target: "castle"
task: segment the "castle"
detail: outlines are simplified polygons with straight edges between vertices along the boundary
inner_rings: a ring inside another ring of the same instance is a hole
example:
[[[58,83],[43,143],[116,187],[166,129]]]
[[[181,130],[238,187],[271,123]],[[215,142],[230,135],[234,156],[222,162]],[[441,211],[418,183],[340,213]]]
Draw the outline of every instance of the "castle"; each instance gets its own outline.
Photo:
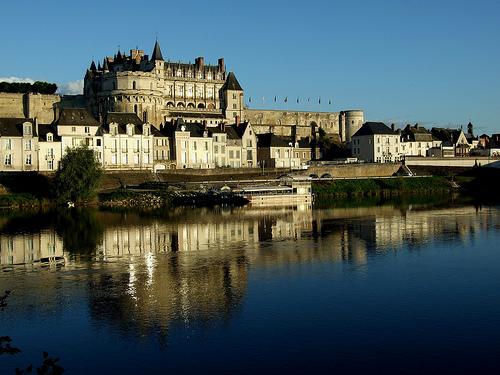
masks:
[[[298,137],[315,137],[321,127],[327,135],[336,135],[338,141],[349,142],[351,137],[362,125],[364,121],[363,111],[355,110],[336,112],[319,112],[253,109],[245,106],[244,91],[233,72],[227,72],[223,58],[218,59],[217,65],[206,65],[203,57],[196,58],[194,64],[165,60],[158,41],[156,41],[151,56],[146,55],[143,50],[132,49],[128,55],[120,51],[112,57],[107,57],[97,65],[92,62],[84,77],[84,94],[87,105],[96,117],[103,116],[108,112],[134,112],[145,122],[158,126],[182,117],[187,122],[201,122],[213,127],[223,122],[249,121],[257,133],[266,133],[271,131],[275,134]]]

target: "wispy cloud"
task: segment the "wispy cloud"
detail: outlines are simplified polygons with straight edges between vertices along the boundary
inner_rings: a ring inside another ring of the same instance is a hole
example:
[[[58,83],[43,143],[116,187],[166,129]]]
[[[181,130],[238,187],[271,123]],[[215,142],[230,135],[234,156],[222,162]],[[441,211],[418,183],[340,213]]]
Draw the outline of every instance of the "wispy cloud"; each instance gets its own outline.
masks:
[[[83,80],[75,80],[77,81],[73,81],[62,83],[58,83],[58,93],[61,94],[72,95],[83,94],[83,87],[84,85]]]
[[[0,82],[5,82],[12,83],[16,82],[17,83],[31,83],[31,84],[35,82],[36,81],[31,78],[26,77],[24,78],[12,76],[10,77],[0,77]]]

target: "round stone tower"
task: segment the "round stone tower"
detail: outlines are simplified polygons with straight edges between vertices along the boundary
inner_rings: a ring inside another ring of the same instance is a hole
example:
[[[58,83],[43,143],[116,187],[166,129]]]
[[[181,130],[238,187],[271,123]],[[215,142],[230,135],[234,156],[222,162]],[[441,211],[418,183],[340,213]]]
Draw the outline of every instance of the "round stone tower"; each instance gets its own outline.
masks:
[[[364,112],[361,110],[348,110],[340,113],[343,118],[342,125],[343,131],[341,135],[344,142],[350,142],[352,136],[360,129],[364,122]]]

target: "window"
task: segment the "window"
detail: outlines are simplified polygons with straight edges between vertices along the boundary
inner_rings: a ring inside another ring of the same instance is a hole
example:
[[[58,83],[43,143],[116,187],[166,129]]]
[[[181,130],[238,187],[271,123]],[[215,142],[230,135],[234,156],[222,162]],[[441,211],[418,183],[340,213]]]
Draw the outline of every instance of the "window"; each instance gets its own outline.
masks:
[[[54,168],[54,163],[53,159],[49,159],[47,162],[47,167],[49,170],[53,170]]]
[[[74,125],[71,130],[73,133],[76,132],[76,128]]]
[[[240,157],[240,151],[238,150],[237,151],[236,149],[235,156],[238,160]]]
[[[253,159],[253,155],[252,150],[247,150],[247,160],[251,160]]]
[[[8,166],[12,165],[12,155],[10,154],[6,154],[5,156],[4,163],[7,167]]]
[[[101,144],[101,139],[97,139],[96,142],[96,146],[99,146],[100,148]]]
[[[132,86],[132,87],[135,91],[136,87],[136,81],[133,81]]]
[[[11,139],[5,139],[4,144],[4,149],[7,150],[11,150],[12,148],[12,144]]]
[[[197,148],[197,143],[195,140],[193,143],[193,150],[195,150],[196,152]]]
[[[249,139],[247,141],[247,147],[252,147],[252,141],[253,140]]]
[[[232,107],[234,108],[232,109],[237,109],[237,104],[233,103]]]
[[[205,142],[205,150],[208,151],[208,142]],[[223,153],[223,150],[224,146],[221,146],[221,150]]]
[[[215,145],[214,148],[214,153],[218,154],[218,145]]]
[[[236,95],[234,92],[232,96],[234,100],[235,98],[236,100]]]
[[[26,154],[25,159],[25,164],[27,165],[31,165],[32,163],[32,158],[31,154]]]
[[[51,134],[47,134],[47,142],[52,142],[53,140],[53,135]]]
[[[30,140],[26,140],[25,145],[25,150],[30,151],[31,151],[32,147],[32,141]]]
[[[230,159],[234,158],[234,152],[235,151],[231,150],[229,152],[229,157]]]
[[[85,133],[88,133],[86,134],[90,133],[90,127],[89,126],[85,126]]]
[[[25,124],[24,127],[24,134],[27,135],[32,135],[32,129],[31,124]]]
[[[54,150],[53,148],[49,148],[48,150],[47,148],[47,158],[53,158],[54,156]]]

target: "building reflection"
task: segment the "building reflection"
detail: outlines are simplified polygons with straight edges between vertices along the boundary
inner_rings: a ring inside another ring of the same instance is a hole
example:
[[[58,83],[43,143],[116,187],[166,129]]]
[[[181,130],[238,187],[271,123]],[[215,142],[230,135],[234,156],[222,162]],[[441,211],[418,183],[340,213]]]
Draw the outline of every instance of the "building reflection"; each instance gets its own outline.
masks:
[[[86,269],[85,280],[91,317],[96,321],[103,321],[127,333],[144,334],[153,330],[166,338],[172,324],[179,323],[184,326],[209,324],[227,320],[237,313],[246,293],[250,269],[318,262],[369,264],[370,257],[407,248],[413,250],[433,241],[469,243],[480,232],[500,228],[500,216],[495,208],[478,208],[471,206],[437,209],[429,209],[409,206],[403,209],[387,205],[375,207],[341,208],[313,210],[309,207],[284,208],[171,210],[166,217],[143,217],[133,214],[102,212],[75,212],[50,222],[51,214],[42,218],[0,221],[0,261],[3,269],[23,264],[27,267],[46,262],[50,263],[65,258],[67,263],[60,270]],[[33,229],[33,222],[46,223],[45,227]]]

